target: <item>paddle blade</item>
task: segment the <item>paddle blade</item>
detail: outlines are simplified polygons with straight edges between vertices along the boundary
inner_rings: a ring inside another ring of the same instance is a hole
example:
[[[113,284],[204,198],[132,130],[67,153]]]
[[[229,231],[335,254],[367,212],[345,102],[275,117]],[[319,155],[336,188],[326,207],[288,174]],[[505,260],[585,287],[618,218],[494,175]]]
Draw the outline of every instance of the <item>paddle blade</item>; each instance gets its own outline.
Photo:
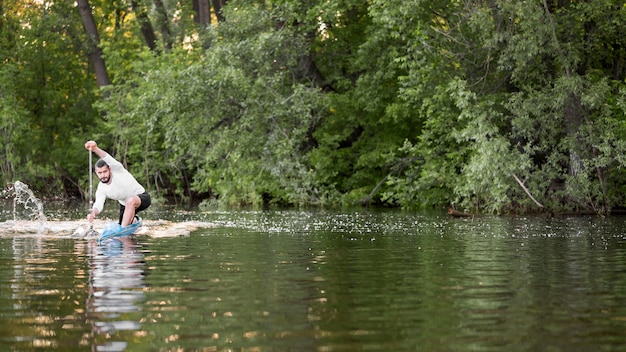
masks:
[[[97,237],[101,235],[91,227],[86,228],[82,227],[78,227],[74,232],[71,237],[78,238],[82,238]]]

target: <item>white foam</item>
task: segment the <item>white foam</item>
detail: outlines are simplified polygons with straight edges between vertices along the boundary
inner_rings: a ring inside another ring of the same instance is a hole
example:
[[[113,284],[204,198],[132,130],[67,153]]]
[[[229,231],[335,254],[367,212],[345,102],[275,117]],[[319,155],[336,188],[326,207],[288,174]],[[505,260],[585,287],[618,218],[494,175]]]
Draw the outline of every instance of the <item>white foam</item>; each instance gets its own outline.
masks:
[[[99,236],[108,220],[94,221],[93,229],[96,233],[90,231],[88,221],[65,221],[49,220],[44,222],[27,220],[12,221],[0,222],[0,237],[29,237],[38,236],[50,238],[86,238]],[[192,232],[198,229],[215,227],[215,223],[194,221],[178,222],[173,222],[165,220],[143,220],[143,225],[136,235],[143,235],[153,237],[168,237],[187,236]]]

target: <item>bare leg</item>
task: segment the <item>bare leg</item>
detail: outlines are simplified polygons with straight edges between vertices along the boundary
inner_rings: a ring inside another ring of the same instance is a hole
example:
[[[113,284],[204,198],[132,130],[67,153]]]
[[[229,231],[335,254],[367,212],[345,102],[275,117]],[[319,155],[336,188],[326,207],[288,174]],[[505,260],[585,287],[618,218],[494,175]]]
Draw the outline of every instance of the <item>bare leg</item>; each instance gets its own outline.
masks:
[[[141,200],[138,196],[134,195],[135,196],[128,197],[125,201],[125,207],[121,225],[123,228],[131,224],[135,215],[135,211],[141,204]]]

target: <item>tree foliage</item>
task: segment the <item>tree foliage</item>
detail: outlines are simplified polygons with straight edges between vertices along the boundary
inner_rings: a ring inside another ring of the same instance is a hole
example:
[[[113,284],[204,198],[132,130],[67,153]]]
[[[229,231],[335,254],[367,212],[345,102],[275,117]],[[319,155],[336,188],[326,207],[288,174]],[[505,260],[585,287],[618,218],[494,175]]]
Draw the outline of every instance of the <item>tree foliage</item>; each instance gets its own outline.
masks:
[[[624,187],[626,42],[622,34],[626,26],[626,7],[621,1],[480,1],[420,0],[260,1],[244,0],[214,1],[213,20],[207,23],[207,1],[90,1],[111,85],[99,90],[89,59],[89,42],[75,5],[44,1],[28,6],[17,1],[4,1],[0,30],[3,64],[0,68],[0,131],[7,142],[1,154],[2,179],[7,182],[20,178],[35,184],[53,184],[48,190],[80,195],[85,181],[82,142],[93,137],[124,162],[154,193],[183,200],[205,199],[225,204],[374,204],[409,208],[450,206],[476,212],[578,211],[609,212],[625,207]]]

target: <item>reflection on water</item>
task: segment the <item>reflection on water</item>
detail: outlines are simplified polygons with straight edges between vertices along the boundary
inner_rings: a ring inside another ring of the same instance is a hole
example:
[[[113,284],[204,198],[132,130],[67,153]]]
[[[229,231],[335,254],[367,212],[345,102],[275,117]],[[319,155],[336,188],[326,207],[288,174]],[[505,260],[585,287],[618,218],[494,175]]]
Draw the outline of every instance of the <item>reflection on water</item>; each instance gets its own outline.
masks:
[[[97,334],[96,340],[100,341],[99,335],[110,336],[119,331],[136,331],[140,329],[139,318],[128,313],[141,311],[139,305],[144,299],[144,270],[145,262],[141,248],[133,238],[125,237],[102,242],[92,241],[88,243],[89,253],[88,258],[89,264],[89,288],[86,306],[86,321],[92,324],[93,331]],[[105,343],[97,346],[96,350],[117,351],[123,351],[128,344],[124,341],[117,341],[107,338]]]
[[[133,240],[113,241],[100,245],[95,241],[47,240],[43,238],[21,238],[3,239],[0,244],[0,350],[28,350],[40,348],[68,349],[72,350],[85,348],[101,351],[123,351],[128,343],[110,338],[119,330],[139,330],[139,318],[127,314],[140,311],[139,305],[143,299],[143,282],[144,266],[143,255],[138,245]]]
[[[196,213],[193,220],[210,221],[221,226],[194,231],[189,237],[161,238],[140,237],[138,241],[112,242],[104,246],[82,239],[12,238],[0,235],[0,350],[33,350],[37,349],[123,351],[413,351],[621,351],[626,345],[626,249],[621,218],[503,218],[451,219],[444,214],[424,215],[393,211],[348,213],[289,211]]]

